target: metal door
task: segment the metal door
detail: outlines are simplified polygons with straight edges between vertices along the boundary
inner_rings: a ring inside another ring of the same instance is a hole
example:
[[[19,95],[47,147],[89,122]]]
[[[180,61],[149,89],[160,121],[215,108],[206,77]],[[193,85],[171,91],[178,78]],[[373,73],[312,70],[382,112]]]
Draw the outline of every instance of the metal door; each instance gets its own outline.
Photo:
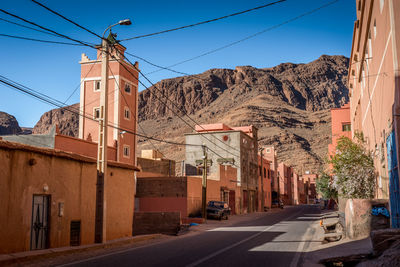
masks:
[[[49,211],[50,195],[33,195],[32,215],[31,230],[31,250],[44,249],[48,248],[49,226]]]
[[[399,177],[398,172],[397,155],[395,135],[393,131],[388,137],[386,142],[387,144],[388,163],[389,185],[389,189],[391,217],[391,222],[392,228],[400,228],[400,196]]]

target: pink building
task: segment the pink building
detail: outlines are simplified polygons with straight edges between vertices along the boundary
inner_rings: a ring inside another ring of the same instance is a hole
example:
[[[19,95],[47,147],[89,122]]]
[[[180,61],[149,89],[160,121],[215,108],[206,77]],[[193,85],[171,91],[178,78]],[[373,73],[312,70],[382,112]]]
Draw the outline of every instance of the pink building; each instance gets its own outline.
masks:
[[[136,132],[137,128],[137,108],[138,86],[138,64],[132,65],[124,61],[124,52],[126,48],[119,44],[115,44],[116,49],[112,52],[113,56],[123,62],[124,66],[115,59],[109,59],[108,90],[108,115],[109,125],[119,126],[120,130],[115,127],[108,127],[108,146],[115,146],[117,149],[117,161],[133,165],[136,165],[136,136],[128,132]],[[79,127],[79,138],[96,142],[98,141],[98,133],[99,129],[98,122],[87,118],[87,115],[95,119],[99,117],[101,68],[101,53],[99,48],[97,55],[97,59],[91,60],[84,54],[82,54],[81,65],[81,75],[80,112],[86,116],[80,116]]]
[[[400,50],[400,2],[392,0],[382,0],[378,1],[366,0],[357,0],[357,19],[354,24],[352,48],[349,69],[348,83],[350,90],[350,114],[353,127],[352,132],[363,132],[368,148],[375,152],[374,163],[377,174],[376,198],[385,199],[390,199],[392,226],[400,227],[400,206],[398,162],[399,156],[398,148],[399,144],[400,128],[400,81],[399,72]]]
[[[350,110],[350,106],[348,103],[339,108],[332,108],[331,111],[331,123],[332,139],[332,143],[328,145],[328,153],[330,157],[334,155],[335,155],[336,148],[337,144],[337,141],[342,135],[351,139],[352,138],[351,133]],[[330,165],[330,169],[332,168]]]

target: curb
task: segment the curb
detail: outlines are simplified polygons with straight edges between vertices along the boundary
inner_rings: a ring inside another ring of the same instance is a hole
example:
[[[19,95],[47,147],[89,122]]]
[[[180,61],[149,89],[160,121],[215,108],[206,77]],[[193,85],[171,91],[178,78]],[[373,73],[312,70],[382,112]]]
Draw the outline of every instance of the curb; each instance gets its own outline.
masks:
[[[34,260],[41,259],[48,259],[54,257],[65,255],[75,254],[76,253],[93,251],[101,249],[118,247],[122,245],[127,245],[160,238],[165,235],[159,234],[151,234],[149,235],[142,235],[124,238],[109,241],[103,244],[92,244],[73,247],[66,247],[52,248],[43,250],[27,251],[15,253],[5,254],[0,255],[0,266],[4,266],[18,263],[20,264]]]

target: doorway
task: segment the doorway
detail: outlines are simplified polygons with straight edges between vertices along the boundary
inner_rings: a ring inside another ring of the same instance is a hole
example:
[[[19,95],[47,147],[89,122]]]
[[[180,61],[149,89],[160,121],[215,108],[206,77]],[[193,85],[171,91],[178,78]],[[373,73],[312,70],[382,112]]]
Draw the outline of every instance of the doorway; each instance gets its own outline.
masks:
[[[33,195],[32,209],[31,232],[31,250],[45,249],[49,247],[49,229],[50,199],[50,195]]]

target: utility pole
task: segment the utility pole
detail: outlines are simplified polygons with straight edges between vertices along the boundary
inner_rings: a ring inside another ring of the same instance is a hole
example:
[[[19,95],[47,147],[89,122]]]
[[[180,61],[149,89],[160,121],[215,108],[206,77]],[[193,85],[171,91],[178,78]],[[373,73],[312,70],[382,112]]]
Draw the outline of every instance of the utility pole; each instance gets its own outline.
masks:
[[[206,202],[207,202],[206,198],[207,194],[207,157],[206,146],[204,145],[202,146],[203,150],[203,170],[202,189],[202,214],[204,219],[207,219]]]
[[[109,47],[108,40],[103,38],[101,47],[102,51],[101,82],[100,102],[99,113],[99,131],[98,142],[97,165],[97,173],[96,196],[96,207],[95,230],[95,243],[106,243],[106,195],[107,173],[107,133],[108,129],[107,125],[108,121],[108,64],[109,58],[108,53]]]
[[[260,166],[261,170],[260,168],[261,182],[261,189],[262,195],[261,193],[262,200],[261,204],[262,208],[262,211],[265,211],[265,206],[264,193],[263,180],[264,176],[263,178],[264,173],[263,168],[263,154],[264,148],[260,148]]]
[[[109,47],[110,43],[114,44],[115,40],[111,32],[111,28],[117,25],[131,25],[131,21],[128,19],[124,19],[106,28],[102,36],[101,51],[102,57],[100,93],[99,122],[98,148],[97,159],[97,173],[95,219],[95,243],[104,243],[107,241],[106,236],[106,202],[107,180],[107,158],[108,136],[108,75],[109,53]],[[106,40],[104,36],[109,29],[110,31],[109,36]]]

